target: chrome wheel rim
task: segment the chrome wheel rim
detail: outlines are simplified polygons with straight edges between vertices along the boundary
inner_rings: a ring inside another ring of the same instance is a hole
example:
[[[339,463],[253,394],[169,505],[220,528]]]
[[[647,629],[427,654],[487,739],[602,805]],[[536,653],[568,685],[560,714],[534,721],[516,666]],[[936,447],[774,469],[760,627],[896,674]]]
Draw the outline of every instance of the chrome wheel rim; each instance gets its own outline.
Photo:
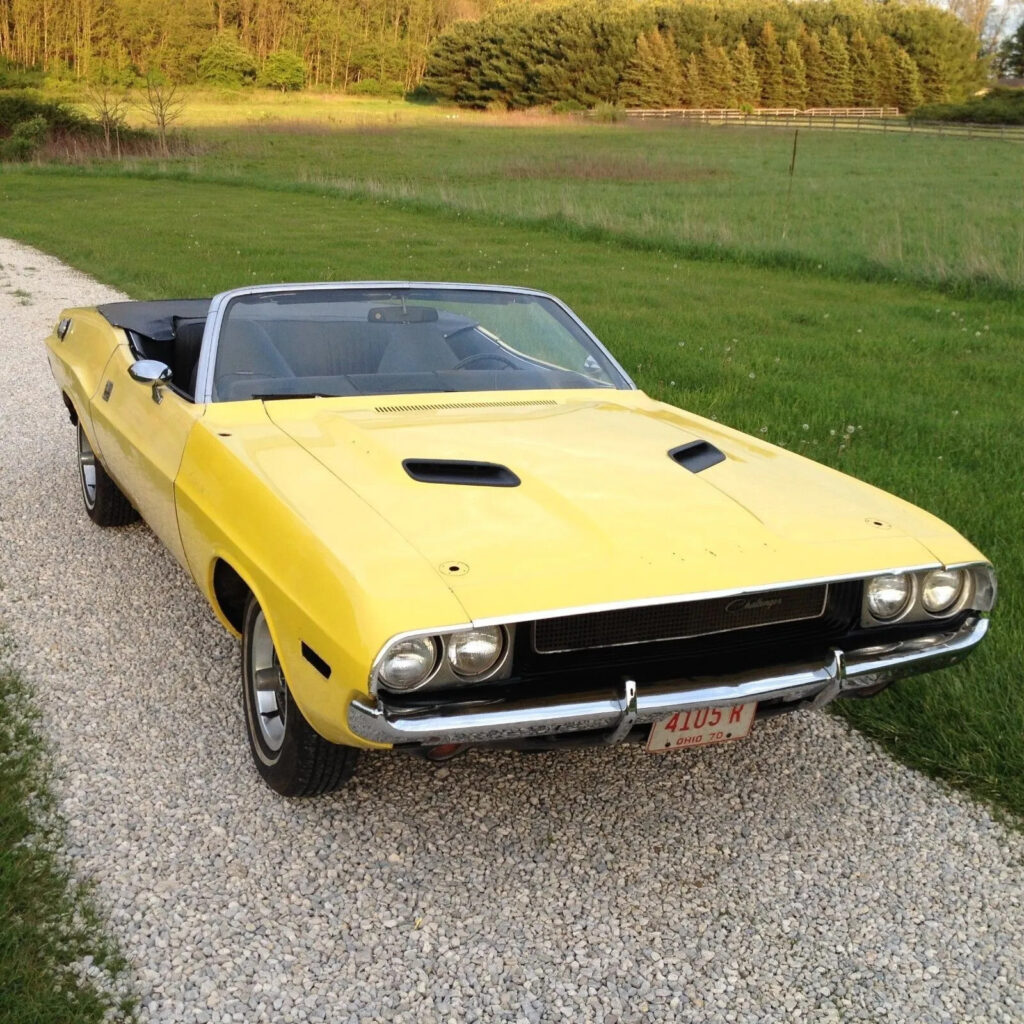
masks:
[[[80,424],[78,428],[78,458],[82,491],[86,507],[91,510],[96,506],[96,482],[97,478],[96,457]]]
[[[270,752],[277,753],[284,743],[287,722],[288,702],[287,690],[265,616],[261,609],[257,613],[253,628],[250,652],[249,681],[255,721],[263,743]]]

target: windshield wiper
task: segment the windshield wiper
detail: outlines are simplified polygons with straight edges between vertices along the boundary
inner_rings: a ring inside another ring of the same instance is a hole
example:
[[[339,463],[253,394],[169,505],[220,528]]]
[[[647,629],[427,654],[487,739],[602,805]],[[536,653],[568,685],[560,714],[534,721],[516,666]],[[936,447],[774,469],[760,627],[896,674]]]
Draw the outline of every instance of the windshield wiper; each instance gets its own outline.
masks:
[[[298,393],[291,393],[283,392],[281,393],[263,393],[251,395],[251,398],[264,401],[271,400],[303,399],[314,398],[339,397],[336,395],[316,392]]]

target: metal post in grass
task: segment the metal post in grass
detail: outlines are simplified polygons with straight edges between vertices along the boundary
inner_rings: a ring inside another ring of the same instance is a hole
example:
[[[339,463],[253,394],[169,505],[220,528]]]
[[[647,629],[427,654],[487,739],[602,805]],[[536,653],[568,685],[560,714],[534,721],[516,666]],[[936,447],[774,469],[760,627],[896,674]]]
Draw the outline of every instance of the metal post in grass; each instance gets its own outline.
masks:
[[[792,152],[788,172],[788,182],[784,216],[784,223],[782,235],[783,240],[787,237],[788,231],[788,225],[794,176],[797,156],[799,128],[795,128],[794,132]]]

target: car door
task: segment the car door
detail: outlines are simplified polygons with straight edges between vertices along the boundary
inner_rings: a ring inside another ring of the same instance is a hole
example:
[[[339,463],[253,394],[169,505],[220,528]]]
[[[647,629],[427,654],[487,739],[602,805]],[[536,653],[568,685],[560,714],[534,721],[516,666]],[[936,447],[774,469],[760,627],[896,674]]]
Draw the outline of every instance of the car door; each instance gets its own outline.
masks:
[[[151,385],[134,380],[128,372],[135,358],[126,344],[114,352],[91,404],[92,420],[105,467],[152,529],[183,566],[188,568],[177,523],[174,496],[174,483],[189,433],[206,408],[192,402],[167,385]]]

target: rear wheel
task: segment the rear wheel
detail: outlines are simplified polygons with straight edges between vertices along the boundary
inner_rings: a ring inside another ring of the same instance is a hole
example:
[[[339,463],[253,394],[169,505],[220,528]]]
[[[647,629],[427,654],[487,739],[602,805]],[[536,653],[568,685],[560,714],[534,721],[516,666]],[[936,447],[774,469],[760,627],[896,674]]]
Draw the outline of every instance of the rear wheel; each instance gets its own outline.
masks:
[[[242,651],[242,686],[246,725],[250,748],[256,768],[270,787],[282,795],[292,797],[314,796],[338,789],[352,776],[358,757],[358,749],[329,743],[313,730],[293,700],[281,669],[265,615],[255,599],[250,597],[244,616]]]
[[[94,452],[80,422],[77,427],[78,466],[83,499],[87,513],[94,523],[100,526],[124,526],[139,519],[138,513],[107,473]]]

